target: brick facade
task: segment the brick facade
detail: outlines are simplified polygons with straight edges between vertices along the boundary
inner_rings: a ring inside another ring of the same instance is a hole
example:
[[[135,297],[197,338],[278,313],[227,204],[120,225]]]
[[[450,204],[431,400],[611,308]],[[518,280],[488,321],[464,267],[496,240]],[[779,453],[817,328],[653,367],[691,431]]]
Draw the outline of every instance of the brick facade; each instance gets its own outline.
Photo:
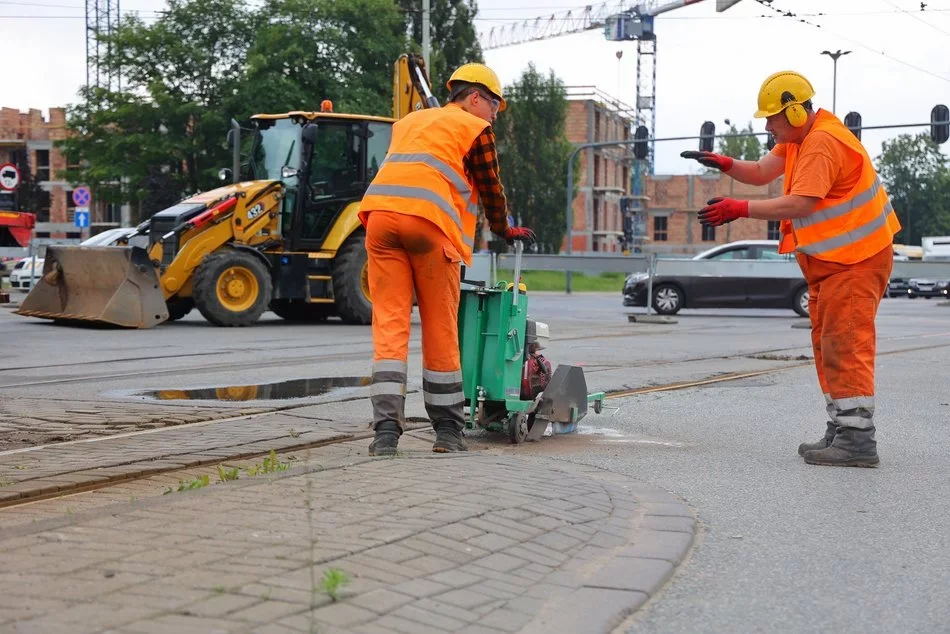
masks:
[[[19,159],[25,154],[34,178],[49,195],[48,204],[38,209],[18,209],[37,214],[37,222],[63,223],[72,221],[71,213],[73,205],[69,197],[70,187],[60,176],[66,168],[66,160],[53,143],[66,138],[66,127],[65,108],[49,108],[48,118],[44,118],[40,110],[32,109],[24,113],[15,108],[0,108],[0,162],[20,163]],[[12,197],[6,199],[7,206],[12,206]]]
[[[746,199],[761,199],[781,196],[782,178],[766,186],[757,187],[742,184],[717,172],[702,175],[646,175],[643,180],[644,205],[647,210],[646,237],[643,251],[667,253],[696,253],[716,245],[736,240],[777,238],[777,223],[755,220],[745,220],[714,228],[702,229],[696,214],[710,197],[725,196]],[[572,253],[619,252],[623,225],[620,210],[620,197],[630,195],[633,158],[630,146],[581,150],[579,164],[574,174],[577,194],[573,202]],[[574,144],[632,139],[633,119],[622,113],[632,112],[632,108],[586,87],[568,89],[569,103],[566,125],[567,138]]]

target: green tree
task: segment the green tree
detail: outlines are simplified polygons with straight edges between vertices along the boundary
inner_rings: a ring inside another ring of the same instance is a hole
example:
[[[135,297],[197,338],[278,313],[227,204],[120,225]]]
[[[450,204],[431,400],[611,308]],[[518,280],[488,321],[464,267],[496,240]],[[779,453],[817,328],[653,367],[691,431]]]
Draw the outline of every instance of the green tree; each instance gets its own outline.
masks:
[[[883,143],[881,155],[877,157],[877,169],[903,227],[894,240],[900,243],[920,245],[922,236],[950,234],[950,174],[946,157],[942,154],[938,145],[931,140],[927,132],[916,135],[905,134]]]
[[[756,161],[760,159],[764,152],[762,143],[757,136],[754,136],[754,131],[751,122],[740,131],[736,128],[735,124],[730,123],[728,128],[725,133],[729,135],[746,135],[744,136],[735,136],[720,138],[719,143],[719,153],[733,158],[752,161]]]
[[[443,104],[448,95],[445,83],[453,71],[462,64],[473,62],[483,62],[483,55],[474,24],[474,20],[478,10],[476,0],[431,0],[430,7],[431,42],[430,61],[431,68],[427,69],[432,85],[433,93]],[[399,6],[404,13],[406,21],[406,27],[411,35],[414,51],[421,53],[422,47],[422,0],[398,0]]]
[[[540,252],[558,252],[565,234],[565,193],[567,186],[566,164],[574,148],[565,135],[567,107],[564,84],[551,72],[546,78],[531,64],[516,83],[506,90],[508,109],[501,114],[494,127],[499,147],[499,163],[510,210],[517,224],[530,227],[537,233]]]

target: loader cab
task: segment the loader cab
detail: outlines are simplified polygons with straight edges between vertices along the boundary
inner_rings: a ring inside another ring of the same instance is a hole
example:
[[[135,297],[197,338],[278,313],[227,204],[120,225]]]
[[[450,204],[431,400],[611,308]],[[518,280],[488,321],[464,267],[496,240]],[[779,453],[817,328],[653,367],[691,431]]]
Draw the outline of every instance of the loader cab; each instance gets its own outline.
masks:
[[[383,162],[391,139],[392,119],[341,114],[292,112],[285,115],[258,115],[253,118],[257,129],[249,163],[251,179],[278,180],[284,183],[287,193],[281,213],[281,233],[292,251],[319,251],[337,220],[349,205],[360,200]]]
[[[389,146],[392,122],[388,120],[348,116],[344,115],[332,116],[323,115],[310,122],[307,141],[305,145],[296,212],[289,236],[292,250],[311,251],[320,249],[337,220],[349,205],[361,199],[381,166]]]

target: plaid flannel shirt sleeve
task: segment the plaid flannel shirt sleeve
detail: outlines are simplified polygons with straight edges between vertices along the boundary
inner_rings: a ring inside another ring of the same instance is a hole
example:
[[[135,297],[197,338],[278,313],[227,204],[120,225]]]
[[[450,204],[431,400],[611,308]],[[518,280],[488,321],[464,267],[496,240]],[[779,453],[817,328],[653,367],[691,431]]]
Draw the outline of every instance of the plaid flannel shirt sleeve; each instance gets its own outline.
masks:
[[[500,180],[498,159],[494,133],[489,124],[475,140],[464,162],[466,167],[479,195],[482,206],[491,231],[497,235],[502,235],[508,227],[508,213],[506,197]]]

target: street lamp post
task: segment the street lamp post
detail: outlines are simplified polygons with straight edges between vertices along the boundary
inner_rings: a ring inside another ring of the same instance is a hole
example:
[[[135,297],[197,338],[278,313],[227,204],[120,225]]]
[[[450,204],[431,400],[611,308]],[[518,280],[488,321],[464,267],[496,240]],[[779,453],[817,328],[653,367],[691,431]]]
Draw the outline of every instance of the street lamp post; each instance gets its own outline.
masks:
[[[831,57],[833,61],[834,70],[833,73],[833,105],[832,109],[833,115],[836,111],[836,71],[838,58],[848,54],[852,51],[841,51],[840,48],[837,52],[833,53],[827,50],[821,52],[822,55],[827,55]]]

